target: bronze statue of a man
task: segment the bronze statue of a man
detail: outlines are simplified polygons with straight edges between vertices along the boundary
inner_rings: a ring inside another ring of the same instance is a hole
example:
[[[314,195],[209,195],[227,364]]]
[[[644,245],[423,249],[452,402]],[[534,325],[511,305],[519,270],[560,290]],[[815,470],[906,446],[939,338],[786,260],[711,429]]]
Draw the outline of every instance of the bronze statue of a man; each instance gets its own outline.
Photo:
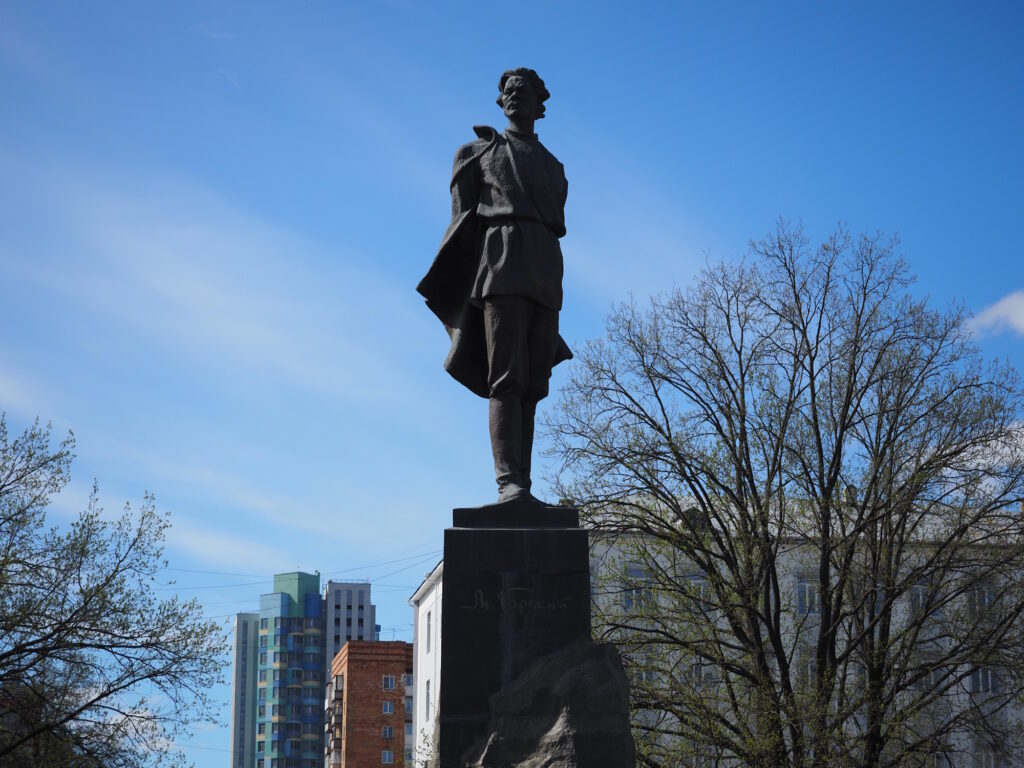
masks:
[[[448,331],[452,344],[444,366],[452,376],[476,394],[489,398],[489,425],[500,501],[532,499],[530,471],[536,404],[548,394],[548,383],[553,366],[572,355],[557,329],[562,300],[563,261],[559,240],[565,233],[564,217],[567,183],[561,163],[541,144],[533,130],[535,121],[543,117],[549,93],[540,77],[531,69],[519,68],[507,71],[500,77],[498,102],[509,121],[503,133],[486,126],[474,126],[478,139],[461,147],[456,154],[451,184],[452,219],[432,266],[417,288]]]

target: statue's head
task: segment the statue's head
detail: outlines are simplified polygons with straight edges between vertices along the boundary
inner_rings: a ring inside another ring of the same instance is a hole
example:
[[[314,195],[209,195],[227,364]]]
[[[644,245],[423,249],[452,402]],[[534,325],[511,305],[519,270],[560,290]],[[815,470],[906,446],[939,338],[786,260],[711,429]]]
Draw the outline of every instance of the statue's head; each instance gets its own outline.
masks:
[[[544,102],[551,96],[544,83],[534,69],[520,67],[505,71],[500,78],[499,85],[500,94],[497,103],[509,118],[522,117],[534,120],[543,118],[545,111]]]

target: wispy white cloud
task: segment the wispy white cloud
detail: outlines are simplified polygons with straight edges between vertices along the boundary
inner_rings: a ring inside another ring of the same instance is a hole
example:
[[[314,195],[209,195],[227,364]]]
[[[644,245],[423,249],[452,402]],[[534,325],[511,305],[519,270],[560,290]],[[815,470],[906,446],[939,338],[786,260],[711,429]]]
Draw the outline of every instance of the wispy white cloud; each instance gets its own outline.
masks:
[[[238,518],[247,520],[250,525],[261,523],[267,525],[269,529],[287,529],[321,537],[334,535],[338,532],[326,509],[317,514],[316,502],[305,499],[287,497],[251,477],[242,477],[220,467],[176,461],[146,449],[122,444],[116,448],[108,438],[95,447],[111,450],[118,459],[128,463],[158,487],[174,488],[178,495],[188,498],[201,498],[223,510],[233,510]],[[296,515],[296,510],[303,510],[303,515]]]
[[[979,335],[1000,333],[1009,329],[1024,337],[1024,291],[1015,291],[979,312],[971,321],[971,329]]]
[[[174,518],[174,524],[167,530],[166,542],[176,555],[184,554],[203,564],[216,565],[218,570],[249,572],[256,568],[258,572],[264,571],[269,573],[294,567],[294,563],[288,562],[280,547],[274,547],[250,535],[241,527],[227,529],[211,527],[188,518],[179,516]]]
[[[194,33],[206,38],[213,40],[231,40],[234,36],[233,34],[224,30],[214,22],[204,20],[195,24],[192,29]]]
[[[396,113],[387,95],[381,95],[362,83],[329,77],[318,71],[303,71],[303,77],[296,81],[296,87],[302,89],[306,97],[316,104],[318,113],[328,123],[333,123],[367,147],[386,148],[386,152],[373,149],[374,164],[401,188],[406,199],[415,191],[422,200],[436,201],[447,196],[450,165],[457,143],[451,147],[451,152],[438,155],[425,150],[427,141],[417,130],[410,130],[407,111]],[[474,137],[467,125],[461,141],[471,141]],[[429,75],[421,71],[414,74],[416,79],[429,79]],[[438,104],[435,108],[442,112],[446,105]],[[395,67],[395,62],[389,59],[388,67]],[[437,99],[445,98],[442,90]]]
[[[239,79],[237,75],[233,70],[221,68],[215,71],[213,74],[214,79],[218,82],[237,90],[241,87]]]
[[[394,346],[390,321],[409,300],[384,303],[404,289],[375,272],[237,208],[222,197],[193,182],[158,177],[110,179],[85,173],[61,173],[44,179],[41,190],[63,236],[70,240],[77,258],[60,263],[33,263],[23,258],[18,271],[60,293],[65,300],[85,305],[91,313],[115,320],[129,333],[140,334],[180,355],[202,360],[209,369],[228,377],[234,385],[247,379],[272,377],[306,394],[364,405],[389,401],[411,378],[398,368],[402,357],[386,350]]]
[[[52,418],[53,414],[50,411],[55,401],[49,387],[23,372],[15,373],[9,370],[0,370],[0,411],[12,414],[27,422],[37,417]]]

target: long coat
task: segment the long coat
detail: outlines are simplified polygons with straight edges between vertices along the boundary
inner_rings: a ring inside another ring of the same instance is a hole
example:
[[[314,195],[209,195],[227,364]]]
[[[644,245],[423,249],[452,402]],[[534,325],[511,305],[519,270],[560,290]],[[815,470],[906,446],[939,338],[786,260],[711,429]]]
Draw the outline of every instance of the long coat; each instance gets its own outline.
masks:
[[[443,238],[438,252],[427,273],[417,286],[417,290],[426,300],[427,306],[442,322],[451,340],[450,348],[443,367],[454,378],[476,394],[487,399],[489,395],[487,354],[482,309],[468,300],[480,263],[480,234],[481,220],[474,205],[464,205],[461,210],[453,210],[453,218]],[[453,171],[453,187],[459,174],[477,172],[481,156],[494,148],[502,138],[495,129],[485,126],[473,126],[479,139],[459,150]],[[560,335],[554,364],[572,358],[572,353]]]

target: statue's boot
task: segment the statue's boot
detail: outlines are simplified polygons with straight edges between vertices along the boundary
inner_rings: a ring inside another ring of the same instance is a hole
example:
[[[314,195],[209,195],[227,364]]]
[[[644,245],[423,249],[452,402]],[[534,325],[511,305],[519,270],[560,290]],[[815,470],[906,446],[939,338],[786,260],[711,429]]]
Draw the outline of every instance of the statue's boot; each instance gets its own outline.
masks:
[[[534,434],[535,415],[537,402],[522,402],[521,409],[522,426],[521,431],[521,452],[520,456],[521,484],[522,488],[529,493],[532,484],[531,475],[532,453]]]
[[[518,396],[490,397],[489,404],[489,423],[491,443],[499,494],[499,502],[529,495],[528,487],[524,489],[521,460],[522,454],[523,422],[522,403]]]

